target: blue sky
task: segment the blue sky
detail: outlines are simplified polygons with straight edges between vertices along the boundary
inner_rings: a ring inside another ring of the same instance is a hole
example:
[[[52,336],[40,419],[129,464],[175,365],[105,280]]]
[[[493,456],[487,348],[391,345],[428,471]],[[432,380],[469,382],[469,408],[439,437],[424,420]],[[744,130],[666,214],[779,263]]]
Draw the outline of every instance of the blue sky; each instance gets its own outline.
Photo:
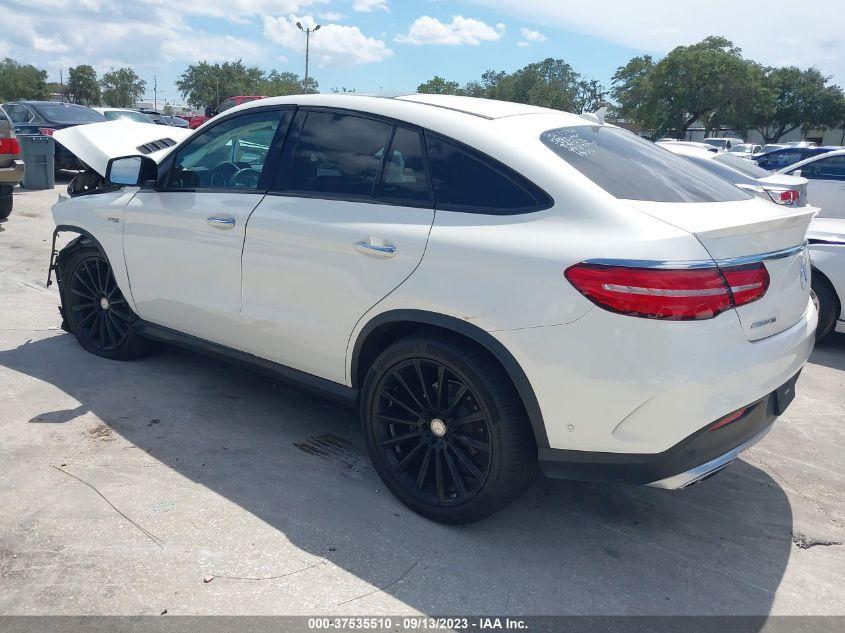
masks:
[[[4,0],[4,22],[15,26],[0,33],[0,57],[7,56],[48,69],[52,80],[58,80],[58,69],[88,62],[101,72],[112,66],[132,65],[147,82],[151,97],[153,75],[158,76],[159,96],[171,102],[182,101],[173,82],[187,65],[198,60],[220,61],[240,59],[263,68],[304,73],[304,36],[295,28],[295,21],[324,25],[312,38],[311,74],[319,80],[322,91],[342,86],[362,92],[407,92],[436,74],[464,83],[491,69],[510,71],[546,57],[564,58],[580,73],[608,84],[615,69],[633,56],[648,53],[659,56],[679,44],[692,43],[711,33],[729,36],[749,57],[770,65],[816,66],[840,84],[845,83],[845,19],[836,0],[817,0],[800,6],[792,0],[605,0],[599,5],[568,0],[13,0]],[[793,25],[784,38],[784,24]]]

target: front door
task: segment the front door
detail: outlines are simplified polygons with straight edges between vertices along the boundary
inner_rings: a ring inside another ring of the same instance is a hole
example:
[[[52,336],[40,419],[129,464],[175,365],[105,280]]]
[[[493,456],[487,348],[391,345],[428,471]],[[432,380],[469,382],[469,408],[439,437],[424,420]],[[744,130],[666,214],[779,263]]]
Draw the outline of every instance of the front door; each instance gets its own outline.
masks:
[[[250,215],[264,197],[276,154],[292,110],[263,108],[248,111],[226,118],[192,138],[177,150],[167,173],[161,175],[160,188],[139,191],[127,207],[124,234],[124,251],[131,293],[140,317],[148,321],[221,344],[233,345],[237,338],[237,323],[241,300],[241,257],[246,226]]]
[[[298,110],[283,155],[281,183],[259,205],[249,221],[243,256],[243,304],[244,344],[250,352],[300,370],[341,383],[345,381],[345,358],[350,335],[360,317],[398,286],[413,272],[423,255],[435,214],[424,160],[421,133],[410,127],[397,127],[380,119],[326,110]]]

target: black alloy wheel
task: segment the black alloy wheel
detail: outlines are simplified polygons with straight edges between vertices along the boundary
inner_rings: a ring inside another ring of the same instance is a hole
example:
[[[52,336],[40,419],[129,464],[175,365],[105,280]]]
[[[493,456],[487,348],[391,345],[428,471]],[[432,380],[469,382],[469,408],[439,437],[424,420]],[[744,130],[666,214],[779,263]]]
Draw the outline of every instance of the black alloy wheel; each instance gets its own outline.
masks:
[[[410,509],[430,519],[447,524],[466,524],[482,519],[509,504],[527,489],[538,473],[537,450],[530,424],[521,401],[507,374],[491,355],[469,342],[446,335],[421,335],[408,336],[391,344],[378,355],[369,367],[361,390],[360,415],[367,448],[376,471],[393,494]]]
[[[69,281],[70,312],[68,316],[73,323],[75,332],[91,346],[101,351],[107,352],[117,350],[129,336],[131,324],[136,318],[129,307],[125,298],[118,287],[108,263],[101,256],[93,256],[82,260],[76,266]]]
[[[401,484],[410,494],[431,505],[451,505],[465,502],[474,497],[482,487],[489,471],[492,451],[488,415],[463,377],[443,363],[427,359],[415,359],[396,364],[383,377],[378,387],[378,401],[374,414],[376,439],[379,450]]]

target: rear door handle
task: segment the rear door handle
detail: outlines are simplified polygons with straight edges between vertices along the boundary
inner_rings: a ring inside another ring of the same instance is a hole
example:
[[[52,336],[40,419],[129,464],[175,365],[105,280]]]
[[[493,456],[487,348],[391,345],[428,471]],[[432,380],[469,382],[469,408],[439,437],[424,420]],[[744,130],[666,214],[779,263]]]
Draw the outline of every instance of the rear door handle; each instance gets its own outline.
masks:
[[[207,223],[211,226],[215,228],[222,229],[229,229],[233,228],[236,224],[236,218],[229,216],[212,216],[207,218]]]
[[[371,237],[369,241],[359,241],[354,243],[355,249],[362,254],[384,258],[389,258],[394,256],[397,248],[393,245],[385,243],[382,239]]]

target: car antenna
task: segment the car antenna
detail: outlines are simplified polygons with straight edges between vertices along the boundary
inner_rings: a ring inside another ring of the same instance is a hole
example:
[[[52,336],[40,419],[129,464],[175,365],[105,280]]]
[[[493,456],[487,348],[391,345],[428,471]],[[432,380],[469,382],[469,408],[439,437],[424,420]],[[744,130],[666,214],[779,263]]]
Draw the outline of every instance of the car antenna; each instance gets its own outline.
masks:
[[[607,106],[602,106],[594,112],[585,112],[580,115],[583,118],[596,122],[600,124],[605,124],[605,118],[608,110]]]

